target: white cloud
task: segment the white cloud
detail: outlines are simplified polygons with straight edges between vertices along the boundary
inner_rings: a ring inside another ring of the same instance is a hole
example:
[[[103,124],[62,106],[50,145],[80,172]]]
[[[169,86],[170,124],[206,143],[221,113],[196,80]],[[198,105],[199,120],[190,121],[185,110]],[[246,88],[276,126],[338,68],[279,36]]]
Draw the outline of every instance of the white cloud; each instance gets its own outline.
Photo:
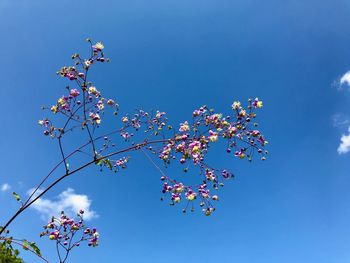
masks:
[[[343,134],[341,137],[341,142],[337,150],[339,154],[344,154],[350,151],[350,125],[348,129],[348,133],[347,135]]]
[[[350,87],[350,71],[346,72],[340,79],[340,87],[341,89],[343,85],[348,85],[346,86]]]
[[[343,114],[339,113],[338,114],[334,114],[332,117],[333,126],[339,128],[343,128],[343,127],[348,125],[350,122],[349,118]]]
[[[84,219],[89,220],[98,216],[96,212],[92,210],[90,210],[91,202],[87,195],[80,194],[76,194],[73,188],[69,188],[57,196],[56,200],[52,200],[40,198],[30,206],[41,214],[43,220],[48,220],[53,216],[57,216],[63,211],[70,216],[74,216],[80,209],[84,209]],[[29,196],[33,191],[34,189],[30,189],[27,193]],[[43,190],[39,190],[36,194],[39,194]]]
[[[344,154],[350,152],[350,125],[348,128],[348,134],[343,134],[340,139],[340,143],[337,150],[339,154]],[[344,126],[348,126],[350,121],[349,118],[342,114],[335,114],[333,117],[333,126],[339,128],[343,128]],[[339,85],[338,90],[342,90],[344,86],[348,87],[350,92],[350,71],[347,71],[339,80]]]
[[[4,192],[10,189],[12,187],[7,183],[3,183],[5,184],[2,184],[0,189],[1,189],[2,192]]]

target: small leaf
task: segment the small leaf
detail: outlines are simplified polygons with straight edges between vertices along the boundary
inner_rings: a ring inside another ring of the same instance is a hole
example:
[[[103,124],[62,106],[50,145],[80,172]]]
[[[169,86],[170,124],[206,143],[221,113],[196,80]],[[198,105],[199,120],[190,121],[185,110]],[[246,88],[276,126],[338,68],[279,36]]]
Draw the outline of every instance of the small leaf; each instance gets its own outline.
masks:
[[[17,201],[21,201],[21,199],[19,195],[15,192],[13,192],[13,195]]]
[[[6,239],[6,243],[10,245],[12,242],[12,237]]]
[[[110,170],[112,170],[113,166],[110,160],[109,159],[105,159],[105,163]]]
[[[37,255],[41,256],[41,254],[40,250],[35,243],[36,242],[32,242],[28,244],[30,245],[30,246]]]
[[[98,159],[100,160],[95,161],[96,166],[97,165],[101,165],[103,163],[103,159]]]
[[[28,250],[29,248],[29,244],[27,240],[23,240],[25,241],[23,242],[22,246],[24,250]]]

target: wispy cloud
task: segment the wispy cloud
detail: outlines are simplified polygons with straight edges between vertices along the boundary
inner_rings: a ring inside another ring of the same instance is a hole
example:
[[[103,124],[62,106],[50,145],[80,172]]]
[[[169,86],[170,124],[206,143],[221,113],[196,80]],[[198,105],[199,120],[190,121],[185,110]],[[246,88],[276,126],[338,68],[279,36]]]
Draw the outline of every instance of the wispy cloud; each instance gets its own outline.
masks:
[[[348,129],[348,133],[347,135],[345,134],[342,135],[340,141],[341,139],[341,142],[337,150],[339,154],[344,154],[349,152],[350,150],[350,125]]]
[[[346,126],[350,124],[350,121],[348,117],[343,114],[337,113],[339,114],[334,114],[332,117],[333,126],[339,128],[344,128],[344,126]]]
[[[40,213],[43,220],[47,220],[53,216],[57,216],[63,211],[68,215],[73,216],[81,209],[85,210],[84,215],[84,219],[89,220],[98,216],[96,212],[90,209],[91,204],[91,200],[89,199],[87,195],[81,194],[76,194],[73,188],[68,188],[68,189],[59,194],[55,200],[40,198],[34,203],[33,203],[31,207],[36,210]],[[27,193],[29,196],[33,191],[34,189],[30,189]],[[43,190],[40,190],[36,193],[38,194]]]
[[[3,183],[5,184],[2,184],[0,189],[3,193],[4,192],[10,189],[11,187],[8,183]]]
[[[339,85],[338,87],[341,91],[345,85],[346,86],[350,88],[350,71],[347,71],[339,80]]]

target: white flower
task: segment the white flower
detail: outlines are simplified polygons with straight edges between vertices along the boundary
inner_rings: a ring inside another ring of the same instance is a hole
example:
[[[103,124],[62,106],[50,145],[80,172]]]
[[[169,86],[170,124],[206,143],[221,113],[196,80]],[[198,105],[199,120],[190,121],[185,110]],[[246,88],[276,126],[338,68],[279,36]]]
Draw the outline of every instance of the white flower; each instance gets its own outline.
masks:
[[[89,60],[85,60],[84,63],[86,67],[89,67],[91,65],[91,61]]]
[[[101,50],[104,49],[104,45],[100,42],[97,42],[94,46],[97,50]]]

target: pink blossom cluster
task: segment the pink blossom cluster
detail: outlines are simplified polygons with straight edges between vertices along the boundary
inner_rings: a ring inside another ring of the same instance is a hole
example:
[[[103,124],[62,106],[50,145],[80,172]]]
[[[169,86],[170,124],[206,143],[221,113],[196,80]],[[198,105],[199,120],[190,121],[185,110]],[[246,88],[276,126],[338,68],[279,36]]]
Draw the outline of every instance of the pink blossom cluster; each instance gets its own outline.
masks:
[[[201,179],[201,183],[196,185],[188,185],[171,178],[149,158],[162,175],[163,186],[162,193],[169,196],[173,205],[184,201],[188,204],[198,200],[206,215],[210,215],[214,210],[212,203],[220,198],[214,192],[224,185],[223,180],[233,177],[232,173],[226,170],[213,168],[209,164],[209,154],[211,147],[222,146],[229,155],[241,159],[252,161],[254,154],[262,160],[266,159],[267,152],[264,148],[268,143],[255,122],[257,116],[256,111],[264,106],[260,98],[250,99],[245,107],[238,101],[232,102],[230,114],[225,115],[217,112],[205,105],[192,111],[192,118],[181,122],[176,128],[169,124],[165,112],[159,110],[148,112],[139,109],[133,114],[125,114],[120,119],[119,129],[103,136],[95,136],[96,129],[100,127],[106,106],[115,107],[115,115],[119,109],[114,100],[104,98],[101,91],[87,79],[87,72],[96,61],[101,62],[105,61],[103,52],[104,46],[99,42],[93,45],[90,41],[92,53],[90,58],[82,59],[77,53],[72,57],[75,62],[75,66],[62,68],[59,72],[61,76],[69,78],[76,86],[67,88],[68,94],[59,98],[56,104],[51,107],[52,113],[61,113],[67,121],[57,129],[49,118],[38,121],[44,128],[44,134],[59,138],[74,128],[80,127],[87,130],[93,154],[84,152],[92,158],[101,171],[104,166],[115,172],[126,167],[130,157],[112,157],[115,150],[123,144],[132,144],[120,152],[126,152],[140,150],[148,157],[146,150],[155,156],[167,168],[172,162],[178,162],[186,173],[190,167],[197,169]],[[113,134],[119,134],[121,142],[112,142]],[[98,140],[104,138],[103,142]],[[82,149],[78,153],[83,153]]]
[[[97,42],[96,44],[92,44],[90,39],[86,39],[89,43],[90,41],[92,53],[90,57],[86,59],[82,59],[79,54],[76,54],[72,55],[72,59],[75,63],[75,66],[68,66],[70,67],[65,66],[60,69],[57,73],[63,77],[65,77],[72,81],[78,80],[82,80],[83,82],[86,77],[86,72],[82,71],[84,70],[86,71],[95,61],[98,62],[103,62],[107,61],[108,63],[109,59],[108,58],[106,59],[103,52],[104,46],[101,42]],[[81,66],[81,70],[76,66]]]
[[[175,155],[180,153],[179,162],[183,164],[191,159],[196,166],[203,162],[206,154],[210,145],[219,141],[220,138],[226,141],[228,146],[226,150],[229,154],[233,150],[235,156],[242,159],[246,157],[251,160],[254,150],[261,154],[264,161],[266,152],[262,151],[267,142],[264,136],[256,129],[257,123],[252,124],[252,120],[256,118],[254,109],[262,107],[262,102],[257,98],[248,102],[248,110],[244,109],[239,102],[234,102],[232,107],[233,111],[233,116],[222,117],[224,114],[218,114],[208,110],[206,106],[194,111],[192,125],[187,121],[180,124],[179,133],[177,134],[165,144],[159,154],[159,158],[166,162],[172,159],[176,159]]]
[[[76,219],[70,218],[62,211],[59,218],[53,217],[44,227],[45,231],[43,231],[39,236],[47,236],[50,240],[54,240],[58,243],[61,244],[66,251],[70,250],[75,247],[79,247],[82,242],[87,242],[89,246],[97,246],[99,242],[99,234],[95,228],[90,228],[86,227],[84,221],[83,217],[84,211],[80,210],[78,214]]]
[[[166,117],[166,113],[159,110],[153,113],[149,113],[141,110],[132,115],[127,114],[121,118],[122,126],[120,133],[121,137],[126,141],[134,144],[133,138],[137,137],[134,133],[143,128],[144,134],[149,134],[144,140],[145,144],[154,137],[166,138],[159,145],[151,146],[146,146],[148,150],[162,160],[166,166],[170,164],[172,160],[178,160],[180,164],[185,166],[185,172],[191,164],[197,167],[202,178],[203,183],[195,186],[186,185],[165,175],[161,176],[164,182],[162,190],[163,194],[169,194],[172,204],[176,204],[184,201],[192,203],[198,200],[203,208],[206,215],[210,215],[214,211],[213,202],[219,200],[218,195],[210,192],[218,190],[218,186],[224,186],[223,180],[233,177],[232,173],[224,169],[216,169],[211,167],[207,164],[206,157],[212,145],[219,144],[221,140],[226,146],[226,152],[232,156],[251,161],[255,151],[264,161],[268,152],[263,149],[267,143],[266,139],[257,128],[258,124],[254,122],[256,115],[255,110],[262,107],[262,102],[257,98],[253,100],[249,99],[247,107],[243,108],[240,102],[234,102],[232,105],[232,114],[224,116],[220,113],[216,113],[205,105],[192,112],[192,121],[185,121],[180,124],[177,131],[169,124]],[[111,160],[115,167],[123,167],[125,159]],[[106,165],[103,161],[99,165]]]
[[[44,109],[50,109],[51,112],[55,114],[62,114],[66,119],[65,123],[58,125],[53,125],[53,122],[48,118],[39,121],[39,124],[44,127],[44,134],[53,138],[61,136],[65,133],[79,127],[85,127],[89,124],[97,126],[100,125],[104,111],[106,105],[114,109],[114,114],[117,114],[118,108],[118,104],[112,99],[102,97],[101,92],[94,86],[92,82],[87,81],[87,73],[92,65],[96,62],[100,62],[109,61],[109,59],[105,59],[103,50],[104,48],[103,44],[100,42],[93,44],[88,40],[91,44],[91,56],[86,59],[81,58],[79,54],[75,54],[71,57],[74,62],[74,66],[64,66],[56,73],[72,81],[68,87],[67,85],[67,94],[64,95],[58,98],[55,104],[50,107],[44,107]]]
[[[145,133],[148,133],[153,132],[155,136],[156,135],[160,134],[164,128],[167,124],[167,122],[166,113],[157,110],[155,113],[150,113],[146,112],[143,110],[138,110],[135,114],[131,115],[127,114],[123,117],[121,119],[122,123],[123,123],[125,128],[132,128],[136,131],[137,131],[143,126],[141,125],[145,126]]]
[[[215,209],[213,202],[220,200],[217,194],[212,194],[210,188],[208,187],[212,187],[214,191],[218,190],[218,186],[224,186],[223,180],[233,177],[233,175],[226,170],[218,171],[203,168],[203,172],[204,176],[203,183],[195,186],[188,186],[171,178],[167,176],[162,176],[160,181],[163,181],[162,193],[165,195],[170,195],[171,205],[174,205],[183,201],[183,199],[186,203],[186,208],[182,209],[185,213],[187,208],[191,203],[191,212],[194,208],[193,202],[199,200],[199,204],[203,211],[205,215],[210,216]]]
[[[216,113],[205,106],[201,107],[193,112],[192,126],[187,120],[179,124],[179,132],[166,142],[159,151],[159,158],[168,164],[173,159],[178,159],[180,164],[185,165],[189,160],[193,165],[198,167],[202,176],[203,183],[196,186],[187,186],[167,176],[163,175],[160,180],[164,181],[162,190],[163,194],[169,194],[172,204],[180,203],[183,199],[191,202],[200,198],[200,205],[204,207],[204,214],[209,215],[215,210],[211,201],[218,201],[218,195],[210,193],[209,187],[217,191],[219,186],[224,186],[223,180],[233,177],[233,174],[226,170],[220,170],[209,167],[205,159],[211,144],[217,143],[222,139],[227,146],[226,152],[229,153],[233,152],[233,156],[243,159],[246,158],[251,162],[254,152],[257,152],[261,159],[265,161],[267,152],[263,149],[267,143],[266,139],[257,128],[258,124],[253,122],[256,117],[255,109],[262,107],[262,101],[257,98],[253,100],[249,99],[247,109],[243,108],[240,102],[234,102],[232,105],[233,114],[223,117],[223,114]]]

